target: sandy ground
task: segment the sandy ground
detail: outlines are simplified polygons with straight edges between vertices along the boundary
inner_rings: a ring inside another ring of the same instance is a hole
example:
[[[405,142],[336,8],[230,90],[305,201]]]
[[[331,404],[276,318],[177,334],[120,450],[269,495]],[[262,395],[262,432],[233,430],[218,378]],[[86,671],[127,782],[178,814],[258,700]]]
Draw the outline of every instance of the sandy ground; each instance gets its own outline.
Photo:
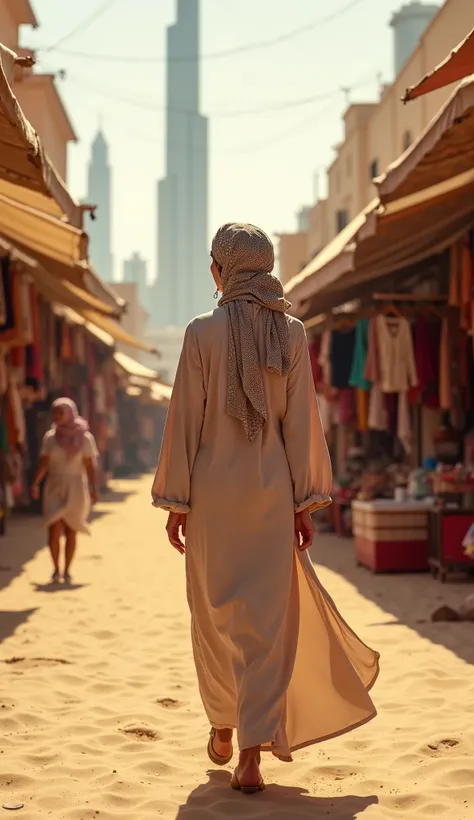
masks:
[[[17,814],[26,820],[51,817],[57,820],[146,820],[159,817],[218,820],[228,818],[383,820],[390,818],[472,820],[474,810],[474,624],[429,624],[429,613],[441,602],[458,603],[470,588],[464,584],[439,585],[427,576],[375,577],[354,565],[350,541],[321,537],[313,552],[322,579],[347,619],[366,641],[382,652],[382,673],[373,693],[380,714],[377,719],[354,733],[298,753],[292,766],[266,759],[264,769],[268,791],[250,798],[230,791],[228,771],[211,771],[205,752],[208,728],[198,697],[190,648],[182,559],[168,547],[163,530],[165,516],[148,505],[150,478],[114,484],[114,491],[97,509],[92,539],[82,539],[72,589],[49,587],[50,566],[43,538],[28,519],[12,524],[10,535],[0,541],[0,740],[0,803],[22,801],[26,806]]]

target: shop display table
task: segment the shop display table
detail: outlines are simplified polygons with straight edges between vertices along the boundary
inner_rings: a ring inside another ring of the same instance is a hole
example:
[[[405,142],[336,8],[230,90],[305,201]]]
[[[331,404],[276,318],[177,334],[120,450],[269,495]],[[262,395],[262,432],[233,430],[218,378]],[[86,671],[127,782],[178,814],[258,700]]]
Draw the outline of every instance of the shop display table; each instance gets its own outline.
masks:
[[[474,510],[458,508],[437,508],[431,510],[429,516],[429,538],[428,561],[433,576],[444,582],[449,572],[468,571],[474,573],[474,560],[465,553],[462,542],[469,528],[474,522]]]
[[[352,506],[353,528],[357,563],[376,572],[394,572],[425,571],[429,569],[428,555],[429,514],[432,507],[423,501],[414,501],[398,502],[384,499],[371,501],[353,501]]]

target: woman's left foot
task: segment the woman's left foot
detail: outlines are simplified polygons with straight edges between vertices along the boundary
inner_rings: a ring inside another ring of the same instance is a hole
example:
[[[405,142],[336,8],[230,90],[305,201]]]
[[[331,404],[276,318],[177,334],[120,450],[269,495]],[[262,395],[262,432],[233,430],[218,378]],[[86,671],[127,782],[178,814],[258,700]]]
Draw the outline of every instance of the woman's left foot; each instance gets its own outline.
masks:
[[[71,584],[72,582],[72,578],[69,572],[65,572],[63,578],[65,584]]]
[[[215,765],[222,766],[227,765],[233,757],[232,736],[232,730],[217,730],[213,727],[211,730],[207,748],[208,756]],[[227,739],[227,735],[231,736]],[[221,737],[224,735],[225,739]]]
[[[60,577],[60,575],[59,570],[55,570],[52,576],[51,581],[52,584],[56,584],[59,583]]]

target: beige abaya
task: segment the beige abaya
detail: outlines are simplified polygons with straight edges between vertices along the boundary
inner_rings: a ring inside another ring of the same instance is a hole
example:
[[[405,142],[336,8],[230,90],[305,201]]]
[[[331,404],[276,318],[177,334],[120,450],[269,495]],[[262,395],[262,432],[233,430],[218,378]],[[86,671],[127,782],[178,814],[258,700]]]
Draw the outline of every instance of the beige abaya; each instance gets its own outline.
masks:
[[[226,412],[228,367],[228,319],[224,306],[195,320],[188,326],[169,410],[153,492],[154,506],[187,514],[186,563],[188,597],[192,619],[192,642],[201,696],[210,724],[216,728],[237,727],[239,748],[261,747],[289,761],[293,750],[344,733],[370,720],[376,713],[368,692],[378,675],[378,654],[363,644],[343,620],[328,594],[320,585],[308,555],[295,547],[294,512],[308,507],[313,511],[330,503],[331,469],[313,384],[304,327],[298,320],[290,319],[291,365],[285,377],[261,368],[268,418],[255,440],[250,443],[239,420]],[[265,344],[265,308],[251,304],[255,343],[263,360]]]

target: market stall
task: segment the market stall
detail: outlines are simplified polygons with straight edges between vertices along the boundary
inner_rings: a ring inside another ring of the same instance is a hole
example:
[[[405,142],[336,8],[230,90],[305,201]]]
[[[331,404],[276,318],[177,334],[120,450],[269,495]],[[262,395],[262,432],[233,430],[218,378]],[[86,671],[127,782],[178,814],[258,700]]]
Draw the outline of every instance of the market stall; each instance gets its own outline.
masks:
[[[467,443],[474,441],[474,384],[472,282],[474,275],[474,234],[467,230],[448,250],[418,267],[418,284],[412,292],[373,293],[345,310],[333,311],[309,329],[309,353],[325,431],[332,454],[334,474],[332,527],[338,535],[355,535],[356,559],[374,571],[410,571],[430,568],[444,580],[447,570],[474,569],[474,560],[463,542],[474,519],[472,497],[474,486],[474,448]]]

